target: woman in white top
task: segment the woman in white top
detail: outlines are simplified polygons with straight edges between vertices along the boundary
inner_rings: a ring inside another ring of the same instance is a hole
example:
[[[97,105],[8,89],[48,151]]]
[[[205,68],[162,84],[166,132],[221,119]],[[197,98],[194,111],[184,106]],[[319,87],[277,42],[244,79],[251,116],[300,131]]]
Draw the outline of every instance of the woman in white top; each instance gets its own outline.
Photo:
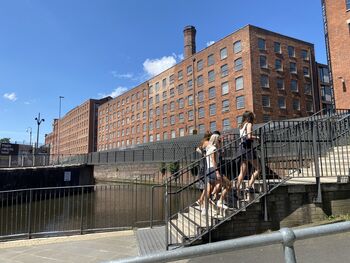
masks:
[[[259,137],[254,135],[252,131],[253,127],[253,124],[255,120],[255,116],[253,112],[247,111],[243,114],[242,122],[240,126],[240,138],[241,136],[240,150],[241,160],[240,173],[237,179],[236,186],[237,191],[239,191],[243,180],[247,172],[248,168],[248,161],[252,165],[255,170],[249,180],[248,185],[245,190],[245,191],[249,192],[253,192],[254,190],[252,186],[254,182],[260,173],[260,167],[255,149],[253,149],[253,144],[254,140],[259,139]]]

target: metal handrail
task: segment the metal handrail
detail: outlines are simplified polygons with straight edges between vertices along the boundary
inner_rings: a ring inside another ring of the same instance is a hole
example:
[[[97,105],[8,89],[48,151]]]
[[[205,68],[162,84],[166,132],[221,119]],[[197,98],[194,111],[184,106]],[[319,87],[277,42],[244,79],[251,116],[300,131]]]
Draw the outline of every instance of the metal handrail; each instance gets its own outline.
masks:
[[[114,261],[110,261],[110,263],[131,263],[148,262],[152,263],[161,262],[166,262],[201,257],[216,254],[231,252],[251,248],[265,247],[266,246],[283,244],[284,258],[285,262],[290,263],[297,263],[294,246],[296,241],[342,233],[350,231],[350,222],[342,222],[340,223],[330,224],[321,226],[311,227],[300,229],[283,228],[278,231],[268,234],[264,234],[253,236],[245,237],[224,241],[190,247],[157,253],[144,256],[122,259]]]

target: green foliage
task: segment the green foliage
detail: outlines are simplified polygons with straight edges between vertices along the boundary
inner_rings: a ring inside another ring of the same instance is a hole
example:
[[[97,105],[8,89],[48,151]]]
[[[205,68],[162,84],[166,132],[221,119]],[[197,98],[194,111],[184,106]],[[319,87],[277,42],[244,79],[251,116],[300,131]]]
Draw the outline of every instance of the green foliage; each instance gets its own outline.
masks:
[[[1,138],[0,141],[0,143],[10,143],[10,138]]]
[[[179,162],[172,162],[174,163],[170,163],[168,166],[168,170],[169,170],[171,174],[174,174],[179,171],[180,167],[180,166]]]

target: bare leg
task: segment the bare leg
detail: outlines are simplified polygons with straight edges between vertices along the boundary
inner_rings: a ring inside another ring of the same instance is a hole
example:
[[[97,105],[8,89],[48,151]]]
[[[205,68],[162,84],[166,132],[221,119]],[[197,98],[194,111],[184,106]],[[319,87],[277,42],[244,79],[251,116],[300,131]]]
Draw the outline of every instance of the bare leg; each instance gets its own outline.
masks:
[[[255,160],[251,160],[251,162],[253,166],[255,169],[255,170],[250,179],[248,183],[248,188],[252,187],[252,186],[254,183],[257,177],[259,176],[260,172],[260,165],[257,159],[253,159]]]
[[[237,179],[236,186],[237,192],[240,189],[242,182],[246,174],[247,170],[247,163],[246,161],[242,161],[240,168],[240,173]]]

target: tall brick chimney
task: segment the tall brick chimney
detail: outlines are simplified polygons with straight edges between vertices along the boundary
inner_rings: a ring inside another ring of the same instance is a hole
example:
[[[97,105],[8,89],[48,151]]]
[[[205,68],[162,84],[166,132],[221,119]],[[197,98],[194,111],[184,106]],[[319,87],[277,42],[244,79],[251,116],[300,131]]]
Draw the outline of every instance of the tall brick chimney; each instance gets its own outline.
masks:
[[[196,31],[195,27],[189,25],[184,28],[184,59],[185,59],[196,53],[196,45],[195,41]]]

